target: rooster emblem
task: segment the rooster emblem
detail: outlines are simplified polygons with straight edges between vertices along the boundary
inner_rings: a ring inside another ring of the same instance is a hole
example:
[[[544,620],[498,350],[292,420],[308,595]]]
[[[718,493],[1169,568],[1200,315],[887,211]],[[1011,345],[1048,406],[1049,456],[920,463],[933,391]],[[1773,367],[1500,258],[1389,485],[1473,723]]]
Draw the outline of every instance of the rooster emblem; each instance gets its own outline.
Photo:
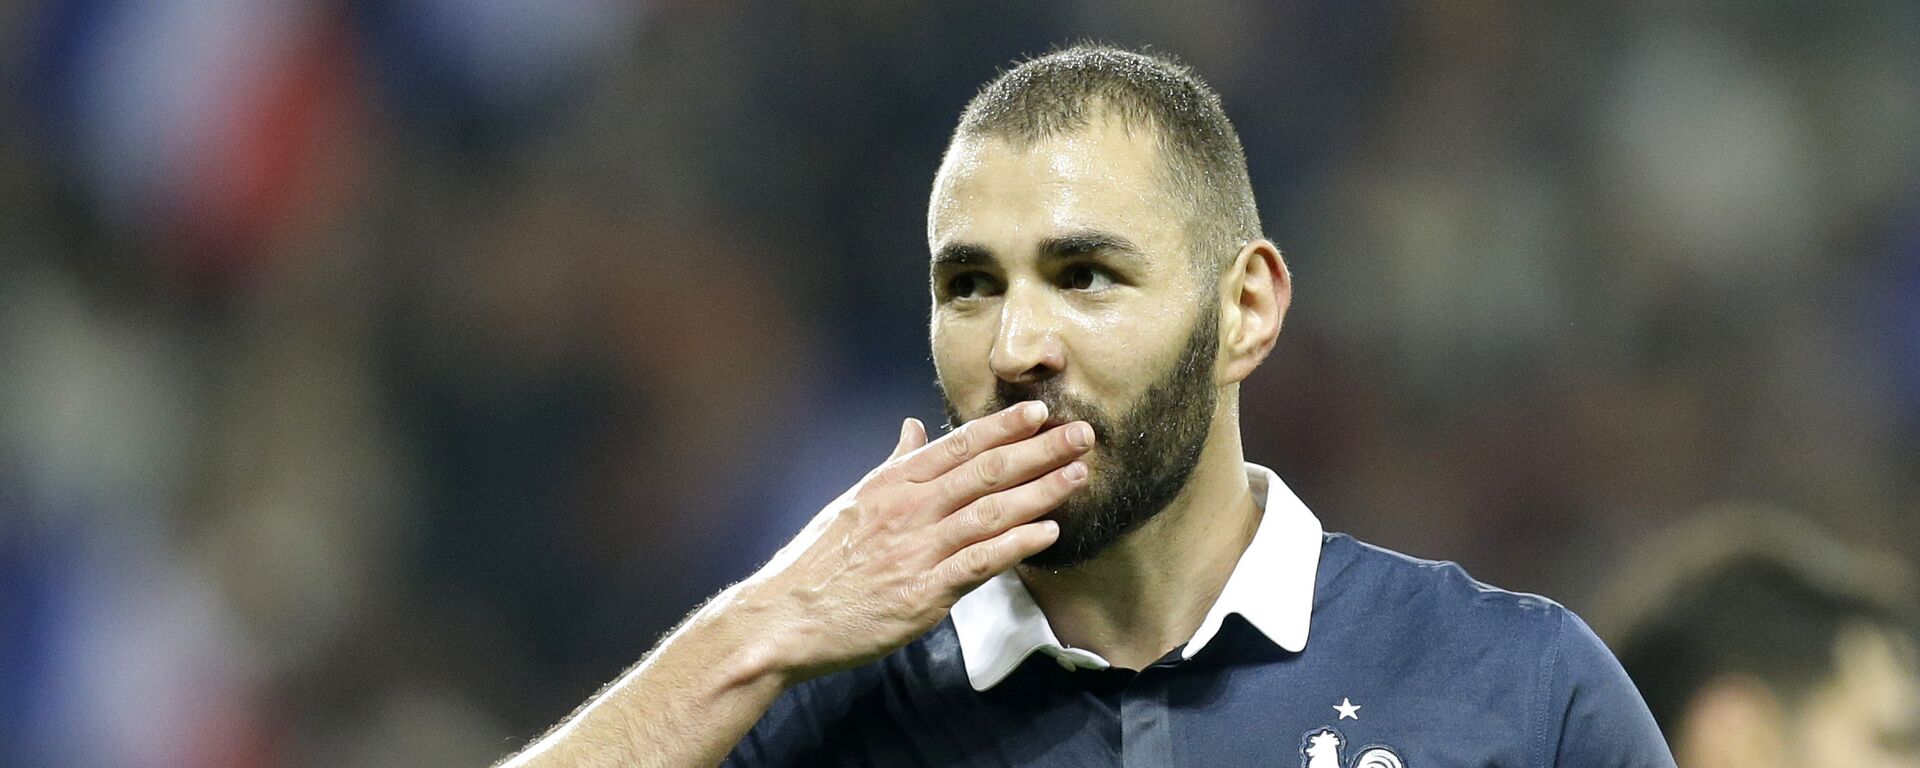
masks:
[[[1302,748],[1303,768],[1405,768],[1405,764],[1393,750],[1384,746],[1371,746],[1361,751],[1350,765],[1342,761],[1340,752],[1345,743],[1344,738],[1332,728],[1322,728],[1306,735]]]

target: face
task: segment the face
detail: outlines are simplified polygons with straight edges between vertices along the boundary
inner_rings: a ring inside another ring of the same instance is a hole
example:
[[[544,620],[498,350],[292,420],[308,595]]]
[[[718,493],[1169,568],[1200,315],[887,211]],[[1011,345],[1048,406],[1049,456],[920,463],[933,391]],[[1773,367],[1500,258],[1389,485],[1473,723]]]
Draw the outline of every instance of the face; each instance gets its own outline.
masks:
[[[1097,434],[1087,486],[1048,516],[1062,525],[1059,541],[1027,562],[1040,567],[1065,568],[1087,561],[1166,507],[1185,488],[1208,436],[1218,397],[1215,369],[1219,346],[1219,306],[1213,279],[1195,273],[1180,210],[1159,181],[1159,155],[1148,133],[1100,121],[1076,133],[1020,147],[991,138],[961,139],[951,148],[935,184],[929,216],[932,277],[931,347],[950,421],[954,426],[1022,400],[1040,399],[1050,406],[1050,424],[1086,420]]]
[[[1802,765],[1859,768],[1920,768],[1920,667],[1916,667],[1915,648],[1910,640],[1872,627],[1857,626],[1839,636],[1835,657],[1835,674],[1802,704],[1794,728]]]

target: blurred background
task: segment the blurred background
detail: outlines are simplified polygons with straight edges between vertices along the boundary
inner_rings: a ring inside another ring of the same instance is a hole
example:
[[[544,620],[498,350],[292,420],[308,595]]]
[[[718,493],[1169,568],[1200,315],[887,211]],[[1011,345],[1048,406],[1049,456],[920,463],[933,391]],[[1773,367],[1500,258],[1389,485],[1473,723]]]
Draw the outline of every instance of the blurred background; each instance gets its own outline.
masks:
[[[910,3],[879,0],[28,0],[0,5],[0,700],[0,765],[117,767],[483,765],[536,735],[635,659],[705,595],[744,575],[891,448],[900,417],[940,418],[926,343],[924,203],[949,130],[973,91],[1014,59],[1081,37],[1174,53],[1214,84],[1242,133],[1267,229],[1289,256],[1297,298],[1278,349],[1243,392],[1248,457],[1277,468],[1331,529],[1464,566],[1481,579],[1590,608],[1598,580],[1651,532],[1701,506],[1734,501],[1800,511],[1844,541],[1920,560],[1920,6],[1906,0],[1538,3],[1357,0]]]

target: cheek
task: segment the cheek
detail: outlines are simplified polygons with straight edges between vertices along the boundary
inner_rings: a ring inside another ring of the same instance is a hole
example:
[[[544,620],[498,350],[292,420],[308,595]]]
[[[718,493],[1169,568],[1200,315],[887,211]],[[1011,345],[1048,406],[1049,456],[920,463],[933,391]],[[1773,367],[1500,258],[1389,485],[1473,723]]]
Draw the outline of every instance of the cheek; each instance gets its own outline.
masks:
[[[972,320],[937,319],[930,325],[929,346],[936,373],[942,387],[952,395],[959,395],[979,379],[990,379],[992,375],[987,363],[991,340],[985,333],[976,327],[978,323]]]
[[[1884,765],[1873,758],[1875,736],[1864,713],[1855,711],[1843,697],[1824,692],[1811,700],[1817,705],[1808,707],[1808,713],[1792,727],[1796,733],[1789,738],[1797,743],[1797,757],[1807,764],[1866,766]]]
[[[1068,348],[1071,368],[1077,368],[1073,377],[1088,396],[1094,397],[1110,408],[1130,402],[1177,358],[1186,340],[1181,317],[1175,312],[1156,307],[1092,307],[1064,315],[1062,340]]]

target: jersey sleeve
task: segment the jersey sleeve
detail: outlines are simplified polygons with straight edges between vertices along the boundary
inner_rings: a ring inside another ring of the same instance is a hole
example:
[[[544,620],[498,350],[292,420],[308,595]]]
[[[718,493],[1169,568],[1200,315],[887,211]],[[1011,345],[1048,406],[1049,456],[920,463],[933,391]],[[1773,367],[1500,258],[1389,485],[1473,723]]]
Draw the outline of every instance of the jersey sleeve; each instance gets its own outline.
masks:
[[[1646,704],[1616,658],[1581,618],[1562,608],[1556,640],[1543,662],[1542,679],[1546,681],[1542,757],[1536,764],[1568,768],[1675,768],[1668,746]]]
[[[820,749],[822,729],[820,725],[817,684],[810,682],[796,687],[781,695],[721,764],[723,768],[779,768],[808,765],[810,757]]]

